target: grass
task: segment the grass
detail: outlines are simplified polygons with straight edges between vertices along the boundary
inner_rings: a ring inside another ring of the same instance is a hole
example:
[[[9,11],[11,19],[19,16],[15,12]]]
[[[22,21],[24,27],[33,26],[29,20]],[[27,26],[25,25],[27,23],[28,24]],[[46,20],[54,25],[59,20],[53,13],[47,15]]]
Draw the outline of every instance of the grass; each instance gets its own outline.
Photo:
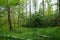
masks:
[[[6,38],[6,37],[1,38],[3,37],[0,37],[1,40],[4,40],[2,39],[7,40],[21,40],[19,39],[18,38],[21,38],[25,40],[60,40],[60,27],[56,26],[57,27],[53,27],[41,28],[32,28],[20,27],[13,27],[15,28],[11,31],[10,32],[7,26],[2,26],[4,27],[0,27],[0,34],[6,35],[10,35],[11,36]],[[13,36],[17,37],[16,39],[11,37]]]

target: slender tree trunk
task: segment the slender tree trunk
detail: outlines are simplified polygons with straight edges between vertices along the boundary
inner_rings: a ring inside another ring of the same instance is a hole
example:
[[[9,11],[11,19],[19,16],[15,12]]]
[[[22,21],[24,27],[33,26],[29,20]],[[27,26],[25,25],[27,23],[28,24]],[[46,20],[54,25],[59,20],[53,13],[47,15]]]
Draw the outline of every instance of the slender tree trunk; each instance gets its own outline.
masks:
[[[15,28],[15,23],[14,14],[13,16],[13,24]]]
[[[27,17],[27,0],[26,1],[26,19]]]
[[[60,25],[60,0],[58,0],[58,10],[59,18],[57,24]]]
[[[25,9],[22,9],[22,24],[20,25],[23,25],[25,21],[24,16],[24,11],[23,10]],[[23,5],[24,5],[24,4],[23,3]]]
[[[30,19],[31,17],[31,0],[29,1],[30,7],[29,5],[30,11]]]
[[[20,23],[19,19],[21,18],[19,18],[20,16],[19,12],[20,13],[19,11],[18,16],[18,28],[20,25],[19,21]]]
[[[35,0],[35,13],[36,15],[36,11],[37,1]]]
[[[43,5],[42,3],[43,7],[43,15],[44,13],[44,6],[45,8],[44,4],[44,0],[42,1]]]
[[[10,14],[10,7],[7,7],[8,16],[8,20],[10,32],[12,30],[12,26]]]
[[[26,14],[25,23],[26,25],[27,17],[27,0],[26,1]]]
[[[60,0],[57,1],[59,1],[58,8],[59,17],[60,19]]]

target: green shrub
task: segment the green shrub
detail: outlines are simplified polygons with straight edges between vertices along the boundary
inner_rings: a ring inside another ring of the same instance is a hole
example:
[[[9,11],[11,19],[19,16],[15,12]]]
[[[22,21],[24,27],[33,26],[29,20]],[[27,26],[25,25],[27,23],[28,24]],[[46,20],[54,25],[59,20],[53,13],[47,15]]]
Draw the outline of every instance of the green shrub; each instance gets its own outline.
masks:
[[[56,26],[58,22],[58,21],[55,16],[56,15],[51,14],[53,15],[46,16],[42,13],[35,13],[37,14],[32,14],[30,18],[29,16],[28,19],[25,25],[23,26],[30,27],[45,27],[52,26]]]
[[[25,26],[29,27],[27,26],[32,27],[40,27],[41,25],[41,27],[44,26],[45,26],[44,21],[46,19],[41,19],[44,18],[41,14],[37,13],[36,14],[32,14],[31,17],[29,17],[25,25],[23,26]]]

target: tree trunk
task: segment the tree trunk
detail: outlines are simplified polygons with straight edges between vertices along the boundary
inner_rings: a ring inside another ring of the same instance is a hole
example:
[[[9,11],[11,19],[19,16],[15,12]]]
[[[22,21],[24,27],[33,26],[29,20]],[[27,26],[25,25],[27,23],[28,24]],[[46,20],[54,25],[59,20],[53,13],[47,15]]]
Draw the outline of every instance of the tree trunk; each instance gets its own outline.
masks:
[[[44,10],[45,5],[44,4],[44,0],[42,1],[43,5],[42,3],[43,7],[43,15],[45,13]]]
[[[59,21],[58,22],[60,26],[60,0],[57,1],[59,1],[58,8],[59,17]]]
[[[15,28],[15,23],[14,14],[13,16],[13,24]]]
[[[8,20],[10,32],[12,30],[12,26],[10,14],[10,7],[7,7],[8,16]]]
[[[31,17],[31,0],[29,1],[30,7],[29,5],[30,10],[29,8],[30,14],[30,19]]]
[[[20,19],[19,21],[20,17],[19,19],[20,15],[18,12],[18,28],[20,25]]]
[[[25,19],[25,23],[26,25],[27,17],[27,0],[26,1],[26,15],[25,13],[26,17]]]

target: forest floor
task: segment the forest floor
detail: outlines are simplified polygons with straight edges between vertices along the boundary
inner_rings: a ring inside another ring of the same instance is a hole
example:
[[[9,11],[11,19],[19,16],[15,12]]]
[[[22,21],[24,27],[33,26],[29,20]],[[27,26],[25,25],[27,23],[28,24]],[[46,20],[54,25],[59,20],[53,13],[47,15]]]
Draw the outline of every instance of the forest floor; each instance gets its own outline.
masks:
[[[19,28],[15,27],[12,31],[9,31],[8,27],[4,26],[2,27],[0,27],[0,40],[60,40],[60,27],[55,26],[57,27],[52,27],[40,28],[33,28],[21,27],[17,27]]]

